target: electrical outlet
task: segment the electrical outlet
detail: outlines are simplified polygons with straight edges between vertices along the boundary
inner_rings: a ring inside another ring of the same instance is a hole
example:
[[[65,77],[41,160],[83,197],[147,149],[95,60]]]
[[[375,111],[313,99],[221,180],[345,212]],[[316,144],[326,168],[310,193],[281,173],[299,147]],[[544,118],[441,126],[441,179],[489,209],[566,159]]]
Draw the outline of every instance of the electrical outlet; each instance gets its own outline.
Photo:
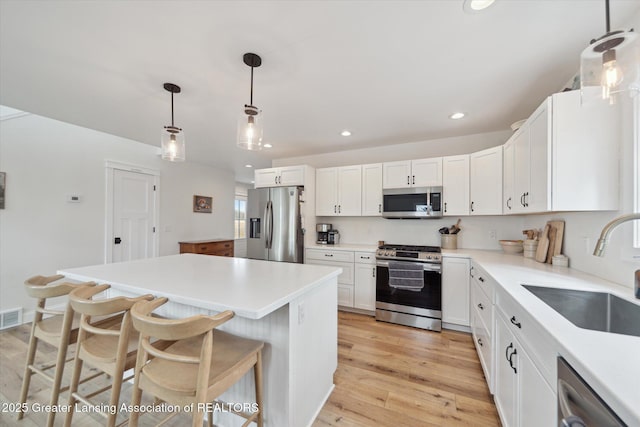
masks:
[[[495,230],[490,230],[489,235],[490,239],[493,240],[497,240],[497,231]]]
[[[304,302],[300,302],[298,305],[298,324],[300,325],[304,323],[306,315],[305,309]]]

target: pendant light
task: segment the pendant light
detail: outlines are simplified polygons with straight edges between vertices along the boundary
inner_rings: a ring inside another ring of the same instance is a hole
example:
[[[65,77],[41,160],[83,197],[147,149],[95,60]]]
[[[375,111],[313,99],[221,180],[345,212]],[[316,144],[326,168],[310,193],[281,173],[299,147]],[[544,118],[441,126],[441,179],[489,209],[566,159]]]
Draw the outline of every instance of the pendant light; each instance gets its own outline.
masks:
[[[174,93],[180,93],[181,89],[179,86],[171,83],[164,83],[163,88],[171,93],[171,126],[164,126],[161,139],[162,157],[163,160],[176,161],[185,161],[185,139],[183,130],[174,125],[174,108],[173,97]]]
[[[589,99],[599,98],[607,100],[614,105],[618,93],[627,92],[634,97],[640,90],[640,50],[638,44],[638,36],[632,29],[628,31],[622,30],[610,31],[609,0],[605,0],[606,17],[606,34],[597,39],[592,40],[590,44],[581,54],[581,66],[580,70],[581,92],[583,102]]]
[[[238,147],[248,150],[262,150],[263,127],[262,120],[262,111],[253,105],[253,70],[261,65],[261,58],[257,54],[251,53],[245,53],[243,57],[244,63],[251,68],[251,80],[250,101],[249,105],[244,105],[243,111],[238,119],[237,136],[237,143]]]

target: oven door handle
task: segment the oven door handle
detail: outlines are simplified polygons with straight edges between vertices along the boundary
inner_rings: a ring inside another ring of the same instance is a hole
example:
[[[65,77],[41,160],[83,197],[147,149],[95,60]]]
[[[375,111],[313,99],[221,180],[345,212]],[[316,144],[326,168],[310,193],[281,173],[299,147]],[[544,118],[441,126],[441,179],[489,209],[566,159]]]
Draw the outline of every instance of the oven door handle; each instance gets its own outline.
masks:
[[[439,264],[422,263],[423,265],[423,270],[426,271],[431,271],[440,273],[441,271],[441,265]],[[376,266],[386,268],[388,268],[388,261],[381,260],[377,260],[376,262]]]

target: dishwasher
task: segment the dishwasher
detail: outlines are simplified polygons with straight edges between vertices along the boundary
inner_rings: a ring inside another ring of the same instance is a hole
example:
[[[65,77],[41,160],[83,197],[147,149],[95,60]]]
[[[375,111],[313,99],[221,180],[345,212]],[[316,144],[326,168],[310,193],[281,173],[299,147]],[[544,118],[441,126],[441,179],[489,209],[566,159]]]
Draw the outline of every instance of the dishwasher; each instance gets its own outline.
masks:
[[[557,359],[558,373],[557,395],[558,399],[558,427],[622,427],[627,426],[565,360],[560,355]]]

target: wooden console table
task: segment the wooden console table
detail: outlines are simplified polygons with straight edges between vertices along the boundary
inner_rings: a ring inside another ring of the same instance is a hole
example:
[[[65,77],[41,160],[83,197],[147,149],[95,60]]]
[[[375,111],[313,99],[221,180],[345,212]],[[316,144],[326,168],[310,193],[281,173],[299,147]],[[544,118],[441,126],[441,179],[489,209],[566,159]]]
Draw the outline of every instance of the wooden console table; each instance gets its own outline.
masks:
[[[180,253],[190,253],[210,255],[233,257],[234,255],[234,240],[210,239],[209,240],[187,241],[179,242],[180,248]]]

